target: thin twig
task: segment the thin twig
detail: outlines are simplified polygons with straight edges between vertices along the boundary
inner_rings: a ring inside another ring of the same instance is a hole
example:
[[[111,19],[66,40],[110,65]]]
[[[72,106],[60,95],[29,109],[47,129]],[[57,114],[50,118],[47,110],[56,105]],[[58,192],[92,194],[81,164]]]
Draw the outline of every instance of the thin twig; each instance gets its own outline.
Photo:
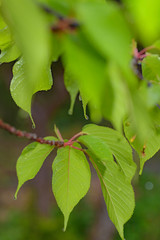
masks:
[[[68,143],[74,142],[72,141],[74,140],[78,137],[84,135],[86,135],[86,133],[82,132],[80,132],[78,133],[71,138],[69,139]]]
[[[56,17],[61,20],[65,18],[65,16],[64,16],[52,8],[51,8],[46,5],[42,3],[37,3],[39,7],[47,13],[52,15]]]
[[[45,12],[54,16],[58,19],[57,23],[55,24],[51,27],[51,31],[55,33],[64,32],[68,31],[71,32],[75,31],[80,25],[76,20],[69,18],[56,11],[55,9],[51,8],[46,5],[41,3],[37,3],[40,8],[45,11]]]
[[[64,142],[62,141],[45,140],[44,138],[40,137],[39,138],[36,134],[32,133],[29,133],[25,131],[18,130],[14,127],[6,123],[4,123],[0,118],[0,128],[1,128],[16,136],[25,138],[30,140],[35,141],[41,144],[46,144],[57,147],[62,147],[64,146]]]

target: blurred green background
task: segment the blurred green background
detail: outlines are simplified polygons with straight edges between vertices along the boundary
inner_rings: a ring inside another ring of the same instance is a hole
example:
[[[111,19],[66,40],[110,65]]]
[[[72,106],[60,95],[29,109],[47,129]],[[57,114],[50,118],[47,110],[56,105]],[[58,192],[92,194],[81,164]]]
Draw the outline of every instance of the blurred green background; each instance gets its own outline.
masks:
[[[63,217],[55,201],[51,187],[51,177],[52,173],[51,166],[54,158],[54,154],[48,157],[39,173],[34,180],[30,181],[23,186],[18,196],[18,200],[14,201],[14,195],[17,186],[16,167],[16,161],[22,150],[30,141],[18,138],[9,134],[0,129],[0,240],[61,240],[116,240],[120,239],[113,225],[107,215],[106,209],[101,192],[100,185],[94,170],[92,168],[92,180],[91,187],[87,195],[78,205],[74,210],[70,217],[69,223],[66,233],[63,232]],[[9,86],[12,75],[11,70],[12,64],[2,64],[0,67],[0,117],[7,122],[22,130],[33,132],[42,137],[53,134],[54,123],[58,126],[63,136],[67,138],[81,130],[82,126],[90,121],[84,119],[81,102],[77,99],[73,115],[68,115],[68,111],[70,102],[69,96],[64,87],[63,78],[63,70],[60,61],[51,66],[54,73],[54,87],[48,92],[42,92],[35,95],[33,104],[32,111],[37,127],[32,130],[32,125],[30,120],[26,114],[16,106],[11,97],[9,90]],[[144,171],[142,176],[136,176],[133,182],[136,196],[136,208],[132,218],[125,226],[125,235],[127,240],[150,240],[148,239],[156,240],[160,239],[160,230],[159,226],[160,220],[160,180],[159,171],[160,173],[159,152],[155,157],[145,165]],[[108,124],[104,121],[103,124]]]

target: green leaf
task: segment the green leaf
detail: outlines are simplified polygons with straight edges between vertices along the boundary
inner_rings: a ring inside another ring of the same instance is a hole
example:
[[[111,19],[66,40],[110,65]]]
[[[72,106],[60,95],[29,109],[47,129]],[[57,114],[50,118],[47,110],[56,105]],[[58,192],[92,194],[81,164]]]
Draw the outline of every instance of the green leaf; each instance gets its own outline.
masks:
[[[159,50],[160,50],[160,40],[156,40],[158,41],[154,42],[154,44],[152,44],[153,48],[155,48]]]
[[[136,166],[132,159],[132,151],[130,146],[124,136],[119,133],[119,132],[114,130],[110,128],[98,126],[93,124],[88,124],[90,125],[86,125],[83,129],[83,132],[90,135],[94,136],[98,138],[108,145],[110,150],[115,158],[125,176],[126,176],[128,180],[131,180],[135,173],[136,167]]]
[[[114,127],[121,132],[122,132],[123,120],[125,116],[128,112],[129,106],[129,95],[127,87],[123,79],[123,75],[121,74],[120,70],[116,64],[110,63],[108,67],[108,69],[111,81],[114,97],[112,100],[113,102],[114,103],[110,104],[112,107],[112,111],[110,115],[111,115],[109,119],[110,119]]]
[[[154,107],[156,104],[160,103],[160,85],[158,84],[153,84],[148,88],[147,89],[147,93],[148,99],[147,97],[148,102],[148,106],[150,107]]]
[[[49,31],[48,24],[44,15],[39,6],[35,4],[35,2],[31,0],[3,0],[3,15],[9,26],[13,34],[16,43],[21,52],[24,59],[23,68],[23,74],[19,74],[20,79],[18,81],[23,82],[25,78],[26,85],[23,87],[24,92],[28,92],[27,87],[25,90],[25,87],[31,85],[31,90],[34,83],[38,86],[34,87],[37,91],[42,90],[46,90],[50,89],[51,85],[51,79],[48,85],[48,79],[51,76],[47,76],[51,73],[44,74],[45,69],[49,66],[51,58],[50,36],[51,32]],[[29,103],[27,106],[23,107],[25,104],[23,101],[23,95],[19,93],[21,95],[22,103],[20,97],[18,102],[16,102],[21,108],[31,114]],[[29,91],[29,102],[31,97],[31,91]],[[43,79],[44,83],[42,83],[42,76],[46,78]],[[21,66],[21,61],[16,65],[20,64]],[[23,79],[22,79],[20,75],[23,75]],[[14,96],[18,93],[11,93],[15,95]],[[47,78],[47,80],[44,79]]]
[[[51,37],[52,43],[52,57],[51,57],[53,62],[54,62],[58,61],[58,59],[61,55],[62,53],[62,49],[63,51],[61,43],[60,38],[54,34],[52,34],[52,39]]]
[[[11,34],[7,25],[2,29],[0,29],[0,49],[3,49],[9,46],[12,40]]]
[[[128,122],[128,120],[127,119],[124,123],[124,131],[127,138],[131,145],[137,152],[139,156],[140,160],[140,174],[142,174],[143,168],[146,161],[153,157],[156,152],[160,149],[160,135],[156,129],[150,129],[148,130],[148,134],[144,142],[142,143],[139,142],[139,140],[137,132],[136,132],[132,122]]]
[[[100,180],[102,190],[104,198],[107,208],[109,216],[112,221],[117,229],[122,239],[124,239],[124,235],[123,228],[124,224],[130,219],[133,213],[134,207],[135,207],[134,194],[131,183],[128,181],[118,165],[114,162],[110,155],[111,154],[101,154],[97,153],[97,147],[93,148],[92,144],[91,150],[92,148],[92,152],[88,151],[89,156],[92,163],[97,173]],[[90,145],[90,143],[89,143],[86,145]],[[93,154],[95,153],[96,155]]]
[[[16,60],[21,54],[19,50],[15,44],[12,44],[10,45],[6,48],[1,51],[0,58],[0,63],[6,63]]]
[[[82,101],[82,104],[84,116],[87,121],[89,117],[88,116],[86,111],[87,109],[87,107],[89,100],[88,96],[85,95],[81,89],[80,88],[79,100]]]
[[[75,101],[78,93],[79,91],[78,83],[77,83],[67,69],[66,67],[65,69],[64,76],[64,80],[65,86],[70,95],[71,100],[69,112],[67,112],[71,115],[72,115]]]
[[[147,46],[149,45],[158,38],[159,38],[160,34],[160,27],[159,29],[160,21],[159,17],[160,5],[160,1],[158,0],[153,0],[151,5],[151,1],[141,0],[133,0],[135,1],[127,0],[123,0],[125,7],[126,7],[134,25],[132,23],[131,27],[133,28],[133,26],[134,26],[136,33],[140,39],[141,42]]]
[[[55,147],[47,144],[42,144],[35,142],[34,142],[25,147],[20,156],[17,162],[16,168],[17,172],[18,180],[18,186],[15,194],[15,198],[17,198],[17,195],[19,190],[24,183],[29,180],[34,178],[42,166],[43,163],[46,158],[51,152],[54,148]],[[58,140],[54,137],[46,137],[45,140],[57,141],[55,140]]]
[[[145,58],[144,59],[142,63],[142,71],[144,79],[148,81],[155,82],[160,82],[160,57],[157,55],[150,54],[150,55]]]
[[[130,59],[130,53],[131,35],[128,27],[124,19],[121,11],[117,4],[112,3],[104,1],[105,2],[92,2],[82,3],[78,5],[77,10],[79,18],[82,22],[82,27],[87,34],[90,40],[104,56],[111,59],[115,61],[124,69],[128,68],[128,66]],[[121,60],[123,56],[123,61]]]
[[[49,64],[48,67],[43,66],[43,69],[41,69],[41,75],[39,79],[33,79],[33,82],[27,81],[24,68],[25,68],[25,63],[24,58],[21,58],[20,60],[16,62],[13,68],[13,78],[11,82],[10,88],[11,94],[13,98],[17,105],[27,112],[28,112],[32,120],[31,111],[31,103],[33,94],[39,91],[44,90],[48,90],[51,88],[52,84],[52,77],[51,72]]]
[[[100,113],[102,103],[101,100],[104,89],[106,77],[106,62],[103,57],[96,52],[94,48],[90,45],[83,34],[81,33],[64,39],[64,47],[65,51],[64,58],[65,67],[67,67],[74,78],[77,82],[81,93],[82,99],[85,99],[84,103],[88,103],[90,100],[90,106],[91,110],[95,115],[93,120],[98,121],[101,119],[101,111]]]
[[[85,196],[90,186],[90,181],[91,175],[89,165],[85,156],[83,152],[72,148],[68,146],[63,148],[59,148],[57,152],[57,155],[53,163],[53,177],[52,182],[53,192],[55,196],[57,203],[64,215],[64,231],[66,228],[69,216],[72,210],[75,206],[80,200],[81,198]],[[80,148],[80,144],[75,144],[75,146]]]

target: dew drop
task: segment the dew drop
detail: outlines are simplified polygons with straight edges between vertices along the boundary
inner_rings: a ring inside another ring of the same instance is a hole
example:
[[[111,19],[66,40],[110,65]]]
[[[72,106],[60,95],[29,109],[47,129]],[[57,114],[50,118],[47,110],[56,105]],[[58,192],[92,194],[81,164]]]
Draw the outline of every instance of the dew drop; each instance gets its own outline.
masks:
[[[145,183],[145,189],[149,191],[153,189],[154,188],[154,184],[151,182],[149,181]]]
[[[82,101],[82,98],[80,94],[79,97],[79,101]]]
[[[89,116],[87,114],[85,117],[86,120],[89,120]]]

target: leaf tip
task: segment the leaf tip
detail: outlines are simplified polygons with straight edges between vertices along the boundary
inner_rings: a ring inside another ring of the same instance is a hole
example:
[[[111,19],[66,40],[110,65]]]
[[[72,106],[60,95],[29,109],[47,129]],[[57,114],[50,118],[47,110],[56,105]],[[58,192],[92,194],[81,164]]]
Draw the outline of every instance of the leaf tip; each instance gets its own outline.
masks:
[[[64,214],[64,226],[63,231],[65,232],[67,227],[69,216],[70,215],[65,216]]]
[[[14,200],[17,200],[17,197],[19,189],[18,187],[14,196]]]
[[[71,115],[73,114],[73,109],[71,107],[68,111],[68,114]]]

